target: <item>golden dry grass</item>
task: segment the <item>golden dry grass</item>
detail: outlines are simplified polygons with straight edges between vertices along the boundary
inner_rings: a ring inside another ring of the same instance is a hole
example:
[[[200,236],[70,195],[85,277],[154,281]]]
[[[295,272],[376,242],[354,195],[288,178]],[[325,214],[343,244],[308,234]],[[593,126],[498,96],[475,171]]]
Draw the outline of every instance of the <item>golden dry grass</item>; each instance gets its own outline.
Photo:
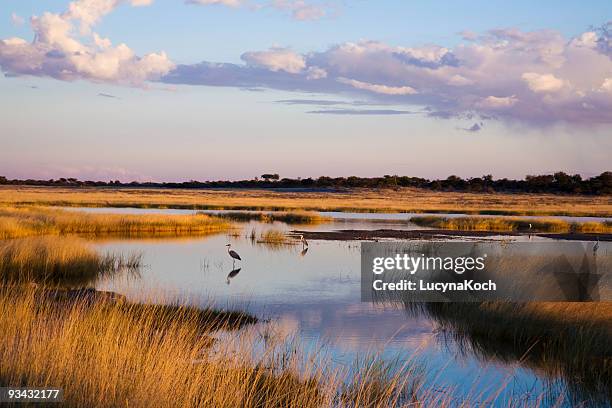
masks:
[[[452,192],[438,192],[411,188],[370,190],[354,189],[341,192],[290,192],[263,190],[215,190],[100,188],[69,188],[14,186],[0,186],[0,203],[13,204],[19,203],[64,206],[75,206],[163,208],[257,210],[268,211],[272,210],[287,211],[303,210],[314,211],[397,212],[424,212],[511,215],[545,215],[612,216],[612,196],[576,196],[553,194],[460,193]]]
[[[230,213],[217,214],[218,217],[236,221],[244,222],[253,220],[266,223],[281,222],[288,224],[318,224],[332,221],[332,217],[325,217],[315,212],[276,212],[272,213],[256,212],[228,212]]]
[[[286,244],[291,242],[285,233],[279,230],[268,230],[261,233],[260,238],[258,242],[270,244]]]
[[[553,406],[608,406],[612,400],[612,307],[611,302],[532,302],[526,303],[485,302],[481,303],[430,303],[420,305],[435,318],[453,340],[486,359],[505,363],[516,362],[551,379],[563,378],[567,383],[568,399],[559,402]],[[553,390],[554,395],[559,395],[559,390]]]
[[[81,280],[92,279],[100,275],[124,268],[137,268],[140,264],[140,255],[136,254],[127,257],[109,254],[101,255],[86,242],[80,239],[72,237],[30,237],[8,240],[0,240],[0,281],[20,281],[57,282],[61,280]]]
[[[201,321],[179,309],[169,317],[163,318],[155,308],[139,307],[112,302],[88,303],[77,300],[68,304],[51,301],[34,288],[1,288],[0,293],[0,383],[16,386],[62,387],[67,406],[123,407],[320,407],[324,406],[371,407],[398,405],[406,396],[407,384],[411,382],[409,372],[400,370],[403,375],[393,375],[391,379],[381,377],[371,364],[354,377],[359,380],[342,394],[343,382],[334,374],[312,366],[299,370],[295,354],[278,359],[271,350],[265,350],[263,358],[255,360],[249,358],[253,344],[247,341],[245,350],[214,346],[215,353],[211,353],[211,338],[202,331]],[[409,387],[407,391],[416,392],[413,387]],[[160,317],[165,324],[160,327]]]
[[[227,230],[231,228],[231,222],[207,215],[163,215],[159,214],[143,215],[117,214],[96,214],[41,207],[0,207],[0,239],[5,239],[37,235],[80,234],[138,236],[203,234],[213,233]]]
[[[555,232],[560,233],[567,232],[600,233],[608,233],[612,232],[612,223],[608,222],[570,222],[558,219],[550,219],[540,218],[536,219],[491,217],[452,217],[430,216],[419,216],[417,217],[412,217],[410,221],[420,226],[451,230],[470,231],[508,231]]]

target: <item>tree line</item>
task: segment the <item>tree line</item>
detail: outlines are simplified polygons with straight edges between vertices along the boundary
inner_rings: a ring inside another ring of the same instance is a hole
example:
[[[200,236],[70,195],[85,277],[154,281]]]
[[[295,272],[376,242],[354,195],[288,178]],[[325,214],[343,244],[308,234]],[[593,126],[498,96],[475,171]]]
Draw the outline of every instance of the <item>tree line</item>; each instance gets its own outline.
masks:
[[[313,189],[372,188],[392,188],[407,187],[422,188],[437,191],[549,193],[599,195],[612,194],[612,171],[606,171],[597,176],[584,179],[579,174],[571,175],[561,172],[545,175],[527,175],[522,181],[505,178],[495,179],[490,175],[466,179],[453,175],[443,179],[430,180],[425,178],[393,175],[385,175],[381,177],[331,177],[323,176],[316,178],[282,178],[276,173],[267,173],[253,179],[232,181],[227,180],[207,181],[165,182],[122,182],[118,180],[104,181],[82,181],[75,178],[64,178],[45,180],[21,179],[8,179],[0,175],[0,185],[62,186],[67,187],[123,187],[199,189],[210,188],[275,188]]]

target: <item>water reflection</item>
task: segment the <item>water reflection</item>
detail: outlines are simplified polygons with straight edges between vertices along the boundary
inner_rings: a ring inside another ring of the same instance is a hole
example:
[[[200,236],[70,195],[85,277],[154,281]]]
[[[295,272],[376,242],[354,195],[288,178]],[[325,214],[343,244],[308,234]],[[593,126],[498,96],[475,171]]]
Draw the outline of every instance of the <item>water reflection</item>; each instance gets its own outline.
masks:
[[[98,244],[101,250],[119,252],[143,251],[145,267],[141,278],[128,280],[123,276],[113,276],[96,283],[97,288],[125,293],[131,300],[147,299],[152,291],[171,290],[180,299],[208,307],[212,298],[216,306],[242,308],[295,334],[305,352],[320,350],[323,345],[337,366],[350,367],[356,359],[374,351],[387,360],[412,359],[417,354],[427,362],[427,382],[439,389],[467,396],[477,390],[485,396],[498,394],[498,400],[509,395],[528,395],[529,400],[554,389],[568,397],[566,405],[584,398],[596,402],[609,397],[611,372],[609,350],[595,348],[612,343],[602,332],[583,342],[586,331],[573,331],[544,319],[527,321],[517,319],[508,324],[504,317],[508,312],[484,312],[475,305],[473,310],[449,307],[442,311],[433,306],[422,306],[416,311],[404,304],[373,304],[360,302],[360,246],[358,242],[327,241],[311,241],[308,246],[295,239],[290,246],[258,243],[258,237],[272,225],[249,221],[236,233],[177,240],[108,240]],[[302,227],[317,230],[350,228],[379,229],[381,224],[359,219],[335,221],[331,224]],[[244,261],[236,269],[224,246],[229,242]],[[546,328],[548,334],[537,336],[537,343],[522,328]],[[272,227],[288,234],[292,227],[275,222]],[[405,221],[388,221],[392,228],[407,228]],[[506,384],[504,391],[499,393],[500,384]],[[473,316],[473,321],[466,322],[467,316]],[[499,332],[491,335],[494,325]]]
[[[589,406],[607,406],[612,400],[612,335],[609,322],[594,320],[598,313],[610,312],[612,305],[593,303],[533,303],[529,304],[489,303],[478,304],[470,303],[453,304],[443,303],[406,303],[405,308],[411,315],[430,316],[440,325],[440,341],[448,347],[460,348],[465,355],[474,356],[485,362],[496,362],[506,364],[517,364],[532,371],[545,379],[544,395],[550,403],[556,402],[561,394],[568,404],[585,404]]]
[[[230,284],[231,279],[235,278],[240,272],[242,268],[237,268],[232,270],[231,270],[227,276],[226,281],[227,285],[231,285]]]

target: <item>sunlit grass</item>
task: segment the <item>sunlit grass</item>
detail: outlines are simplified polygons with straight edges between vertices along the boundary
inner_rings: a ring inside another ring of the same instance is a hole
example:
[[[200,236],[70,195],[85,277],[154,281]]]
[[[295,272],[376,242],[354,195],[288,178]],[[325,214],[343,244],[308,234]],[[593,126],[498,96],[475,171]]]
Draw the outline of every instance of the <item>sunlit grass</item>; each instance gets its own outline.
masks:
[[[230,212],[216,215],[219,217],[231,220],[244,222],[253,220],[266,223],[281,222],[289,224],[318,224],[332,221],[332,217],[326,217],[314,212],[267,212]]]
[[[569,222],[564,220],[554,219],[529,219],[493,217],[452,217],[430,216],[420,216],[416,217],[412,217],[410,221],[420,226],[450,230],[473,231],[507,231],[530,232],[575,232],[608,233],[612,232],[612,223],[608,222]]]
[[[292,352],[279,357],[273,349],[263,350],[260,358],[250,357],[255,346],[252,339],[233,341],[226,339],[226,343],[243,344],[238,349],[215,343],[204,328],[219,329],[219,325],[202,325],[202,314],[186,308],[164,308],[113,302],[90,303],[78,298],[69,303],[53,301],[42,295],[39,288],[0,288],[0,383],[17,386],[61,387],[68,406],[131,407],[167,406],[238,407],[321,407],[332,406],[359,407],[396,406],[405,403],[406,394],[416,399],[409,370],[400,370],[395,373],[380,371],[376,362],[358,367],[353,381],[345,382],[335,373],[310,364],[305,367],[298,362],[301,357]]]
[[[423,303],[410,306],[425,312],[436,319],[446,337],[454,343],[488,360],[510,363],[515,362],[544,374],[551,379],[559,377],[566,379],[568,396],[572,406],[608,406],[612,398],[612,309],[612,302],[532,302],[526,303],[484,302],[480,303]]]
[[[353,189],[340,192],[292,192],[268,190],[212,190],[121,188],[77,188],[11,186],[0,186],[0,203],[64,206],[111,207],[174,208],[209,210],[305,211],[451,213],[501,215],[564,215],[612,217],[612,203],[608,196],[589,196],[550,194],[438,192],[413,188],[387,189]]]
[[[80,239],[72,237],[30,237],[8,240],[0,240],[0,281],[21,281],[54,282],[65,280],[86,280],[125,268],[132,269],[138,268],[141,263],[141,254],[133,254],[126,256],[111,254],[100,254],[86,242]]]
[[[262,232],[258,241],[259,243],[276,244],[288,244],[292,242],[289,238],[283,231],[273,229]]]
[[[164,215],[160,214],[142,215],[118,214],[94,214],[75,211],[38,207],[0,207],[0,239],[4,239],[38,235],[82,234],[101,235],[144,236],[198,234],[204,234],[224,231],[230,229],[231,225],[228,221],[206,215]]]

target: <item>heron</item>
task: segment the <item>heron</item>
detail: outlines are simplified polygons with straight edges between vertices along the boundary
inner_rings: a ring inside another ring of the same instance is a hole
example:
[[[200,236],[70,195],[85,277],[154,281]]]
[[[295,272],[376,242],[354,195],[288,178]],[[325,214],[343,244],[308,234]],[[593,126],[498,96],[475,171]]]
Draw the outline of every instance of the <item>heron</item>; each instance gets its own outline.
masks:
[[[593,247],[593,254],[595,255],[597,252],[599,248],[599,238],[597,238],[597,241]]]
[[[300,240],[302,243],[303,247],[307,247],[309,246],[307,240],[305,240],[303,235],[300,235]]]
[[[233,261],[235,265],[235,260],[241,260],[241,258],[237,252],[231,249],[231,244],[227,244],[228,253],[231,258],[233,258]]]
[[[529,230],[533,229],[532,228],[532,224],[530,222],[529,224]]]

